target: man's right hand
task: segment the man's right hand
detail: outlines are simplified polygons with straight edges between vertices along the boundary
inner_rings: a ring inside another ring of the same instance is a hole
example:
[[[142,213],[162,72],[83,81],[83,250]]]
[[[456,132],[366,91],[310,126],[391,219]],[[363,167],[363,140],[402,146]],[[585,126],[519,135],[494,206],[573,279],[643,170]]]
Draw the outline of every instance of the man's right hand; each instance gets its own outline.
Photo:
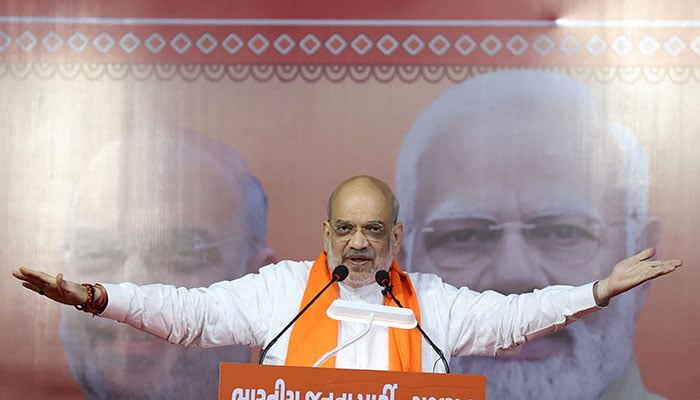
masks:
[[[13,271],[12,275],[16,278],[22,281],[22,286],[39,294],[47,297],[57,302],[72,306],[84,304],[88,299],[88,292],[86,288],[80,284],[70,281],[64,280],[61,272],[55,277],[40,271],[31,269],[24,267],[20,267],[18,271]],[[94,295],[99,295],[99,292]]]

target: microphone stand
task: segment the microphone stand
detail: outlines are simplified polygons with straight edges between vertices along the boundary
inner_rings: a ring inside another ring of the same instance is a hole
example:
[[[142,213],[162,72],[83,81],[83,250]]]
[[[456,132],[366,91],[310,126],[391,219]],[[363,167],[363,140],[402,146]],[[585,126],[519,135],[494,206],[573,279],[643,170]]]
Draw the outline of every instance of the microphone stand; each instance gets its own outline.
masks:
[[[368,318],[368,322],[367,328],[354,337],[342,344],[338,346],[334,349],[326,353],[318,360],[314,363],[313,367],[317,367],[321,365],[328,359],[332,356],[336,354],[341,350],[347,347],[355,342],[367,334],[371,329],[374,322],[375,317],[374,313],[370,313]]]
[[[294,318],[275,336],[261,352],[259,359],[259,364],[263,364],[266,355],[269,350],[294,322],[299,319],[302,314],[334,283],[344,280],[348,274],[348,269],[343,265],[339,265],[334,270],[332,274],[332,279],[326,284],[322,290],[318,292]]]
[[[444,366],[446,373],[450,374],[449,364],[440,348],[434,343],[424,331],[421,327],[419,323],[417,323],[416,327],[429,344],[438,355]],[[404,307],[395,296],[393,293],[393,286],[389,284],[388,277],[388,273],[385,279],[377,279],[377,282],[385,288],[382,291],[383,296],[389,297],[396,303],[398,307],[403,308]]]

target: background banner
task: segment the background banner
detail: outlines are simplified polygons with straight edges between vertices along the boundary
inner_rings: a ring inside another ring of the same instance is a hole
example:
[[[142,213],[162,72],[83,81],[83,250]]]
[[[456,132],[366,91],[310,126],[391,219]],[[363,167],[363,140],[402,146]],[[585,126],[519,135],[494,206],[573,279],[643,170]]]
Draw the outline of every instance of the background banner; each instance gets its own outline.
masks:
[[[257,1],[48,2],[11,0],[0,5],[0,188],[0,267],[4,276],[0,300],[6,316],[0,335],[0,398],[116,398],[215,398],[219,361],[247,361],[247,349],[184,350],[30,295],[9,274],[21,264],[80,281],[164,282],[197,287],[242,275],[267,262],[284,259],[314,259],[319,253],[327,198],[341,179],[367,173],[389,182],[399,197],[407,233],[400,261],[408,269],[438,273],[452,284],[512,293],[552,284],[581,284],[604,276],[616,261],[646,245],[656,245],[659,257],[683,259],[686,268],[615,300],[608,309],[574,324],[560,335],[529,344],[518,357],[452,360],[457,371],[488,374],[488,398],[639,398],[646,391],[670,398],[690,398],[699,385],[698,306],[700,220],[695,209],[700,192],[700,9],[692,1],[652,2],[534,1],[418,2]]]

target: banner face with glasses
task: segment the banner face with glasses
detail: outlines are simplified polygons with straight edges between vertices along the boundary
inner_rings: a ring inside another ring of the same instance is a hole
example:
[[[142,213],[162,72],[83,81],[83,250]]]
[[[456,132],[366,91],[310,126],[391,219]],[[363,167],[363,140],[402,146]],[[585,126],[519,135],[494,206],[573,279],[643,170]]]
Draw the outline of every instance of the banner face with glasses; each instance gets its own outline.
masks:
[[[647,392],[670,398],[689,398],[696,388],[700,353],[693,345],[696,337],[700,253],[694,243],[700,232],[696,203],[700,193],[700,136],[700,11],[693,1],[625,1],[603,5],[587,2],[509,1],[387,3],[314,1],[291,5],[281,1],[235,2],[121,2],[107,6],[73,1],[49,2],[8,0],[0,8],[0,153],[5,161],[0,178],[2,273],[24,265],[81,282],[165,283],[194,288],[237,277],[275,260],[316,258],[329,194],[342,179],[366,173],[390,183],[399,199],[404,233],[399,263],[407,270],[437,273],[450,284],[511,294],[557,284],[582,284],[604,277],[618,260],[652,245],[660,258],[681,258],[688,267],[614,300],[606,310],[584,318],[558,334],[527,344],[518,356],[453,359],[452,370],[487,375],[489,398],[642,398]],[[256,359],[245,346],[206,350],[181,349],[131,329],[40,299],[9,280],[0,296],[7,318],[2,331],[0,398],[214,398],[220,362]]]

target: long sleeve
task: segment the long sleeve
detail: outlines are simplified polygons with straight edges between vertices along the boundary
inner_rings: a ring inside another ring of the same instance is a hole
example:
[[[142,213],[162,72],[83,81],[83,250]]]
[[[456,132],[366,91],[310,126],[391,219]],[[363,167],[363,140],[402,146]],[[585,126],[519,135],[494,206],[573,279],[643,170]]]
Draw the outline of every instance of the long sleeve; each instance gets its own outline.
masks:
[[[202,347],[233,344],[254,344],[251,333],[255,322],[249,322],[244,309],[239,307],[240,303],[234,298],[244,295],[233,283],[226,282],[217,284],[207,288],[188,289],[158,284],[139,286],[128,283],[116,285],[104,285],[109,294],[109,305],[101,316],[129,324],[138,329],[148,332],[173,343],[185,346]],[[258,307],[249,302],[251,310]]]
[[[410,274],[416,289],[420,293],[421,319],[429,335],[434,335],[436,343],[441,343],[444,352],[452,356],[464,356],[468,355],[491,356],[512,352],[517,352],[520,346],[529,341],[556,331],[579,318],[599,309],[593,297],[593,283],[577,287],[561,286],[552,286],[526,294],[506,296],[491,290],[481,293],[464,288],[458,289],[444,283],[437,276],[426,274]]]
[[[206,288],[188,289],[165,285],[104,284],[109,296],[109,304],[101,316],[123,322],[172,342],[185,346],[206,347],[239,344],[263,346],[282,330],[298,311],[312,262],[284,262],[262,268],[258,274],[250,274],[236,280],[220,282]],[[464,288],[457,289],[445,283],[436,275],[411,273],[411,278],[418,294],[422,326],[428,335],[443,351],[447,357],[469,355],[496,355],[515,350],[527,341],[555,331],[586,314],[598,309],[593,298],[592,284],[576,287],[554,286],[528,294],[505,296],[492,291],[480,293]],[[344,355],[340,354],[341,367],[383,368],[389,349],[385,340],[370,340],[368,349],[354,348]],[[284,364],[289,343],[289,333],[282,336],[267,354],[266,364]],[[435,352],[423,341],[423,371],[432,371],[437,359]],[[339,341],[358,328],[351,323],[341,322]],[[379,294],[381,287],[364,287],[360,292]],[[373,338],[387,337],[376,326]],[[356,301],[367,301],[372,296],[364,294]]]
[[[262,268],[259,274],[250,274],[236,280],[219,282],[207,288],[188,289],[158,284],[139,286],[128,283],[104,285],[109,295],[109,304],[101,316],[123,322],[177,344],[196,347],[208,347],[234,344],[263,345],[271,333],[281,328],[297,311],[310,266],[308,262],[286,262]]]

